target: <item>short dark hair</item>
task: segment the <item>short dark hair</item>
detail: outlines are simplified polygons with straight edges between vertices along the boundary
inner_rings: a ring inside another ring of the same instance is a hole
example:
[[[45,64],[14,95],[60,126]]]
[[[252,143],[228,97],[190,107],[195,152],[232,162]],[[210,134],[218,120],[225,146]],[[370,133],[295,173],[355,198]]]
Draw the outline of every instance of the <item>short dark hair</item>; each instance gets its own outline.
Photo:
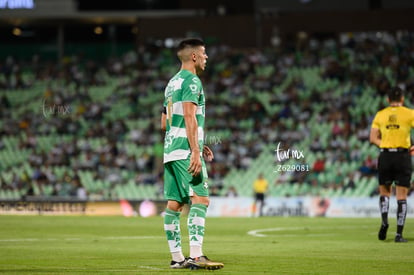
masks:
[[[189,39],[182,40],[179,44],[177,48],[177,52],[182,50],[188,47],[194,47],[201,46],[205,46],[205,42],[204,44],[203,40],[196,38],[187,38]]]
[[[395,88],[391,88],[388,92],[388,100],[391,102],[397,102],[401,100],[404,95],[403,91],[402,89],[398,87],[393,87]]]

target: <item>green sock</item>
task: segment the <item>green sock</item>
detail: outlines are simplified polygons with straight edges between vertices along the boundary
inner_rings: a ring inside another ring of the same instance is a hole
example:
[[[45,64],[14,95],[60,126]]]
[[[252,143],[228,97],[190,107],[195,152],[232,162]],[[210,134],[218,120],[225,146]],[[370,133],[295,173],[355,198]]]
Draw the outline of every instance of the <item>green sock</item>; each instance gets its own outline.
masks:
[[[188,218],[188,225],[190,249],[190,257],[193,258],[197,257],[202,256],[202,247],[205,229],[205,221],[207,209],[207,206],[202,204],[195,204],[191,205]]]
[[[164,229],[166,234],[169,247],[170,251],[173,255],[177,255],[177,252],[182,255],[181,233],[180,228],[180,212],[178,212],[168,209],[165,210],[164,223]],[[184,258],[180,256],[179,258]]]

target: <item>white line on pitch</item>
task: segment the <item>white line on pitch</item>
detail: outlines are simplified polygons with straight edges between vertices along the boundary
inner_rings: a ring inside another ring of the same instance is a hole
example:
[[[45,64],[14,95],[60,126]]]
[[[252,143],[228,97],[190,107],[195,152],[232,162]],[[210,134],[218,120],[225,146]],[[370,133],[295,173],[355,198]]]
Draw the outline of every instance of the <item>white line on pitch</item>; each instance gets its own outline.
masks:
[[[268,232],[281,231],[294,230],[298,230],[305,229],[302,227],[295,227],[283,228],[279,227],[277,228],[273,228],[261,229],[251,230],[246,233],[252,236],[259,237],[265,237],[268,235],[264,234],[260,234],[263,232]]]
[[[267,237],[267,235],[262,233],[268,232],[283,231],[295,230],[299,230],[316,229],[316,230],[321,229],[328,229],[332,227],[318,227],[308,226],[306,227],[283,227],[271,228],[261,229],[251,230],[247,232],[247,234],[256,237]],[[356,228],[356,226],[351,226],[343,227],[343,226],[340,228]],[[368,226],[359,226],[362,228],[368,228]]]
[[[143,269],[158,270],[163,270],[165,269],[159,268],[157,268],[149,266],[140,266],[138,267]]]

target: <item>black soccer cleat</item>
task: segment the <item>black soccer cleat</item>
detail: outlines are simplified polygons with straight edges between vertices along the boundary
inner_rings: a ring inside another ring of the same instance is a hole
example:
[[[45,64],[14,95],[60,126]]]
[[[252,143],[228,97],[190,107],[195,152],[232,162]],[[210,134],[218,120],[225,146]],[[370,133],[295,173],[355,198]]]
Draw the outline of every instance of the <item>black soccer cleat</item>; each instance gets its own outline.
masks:
[[[379,231],[378,235],[378,239],[380,240],[384,240],[386,239],[387,231],[389,226],[387,223],[386,225],[382,224]]]
[[[190,266],[189,261],[188,263],[188,258],[186,258],[186,259],[180,262],[172,261],[171,260],[170,267],[170,268],[175,269],[180,269],[189,268]]]
[[[402,237],[402,235],[396,235],[395,238],[395,242],[398,243],[404,243],[408,242],[407,240]]]

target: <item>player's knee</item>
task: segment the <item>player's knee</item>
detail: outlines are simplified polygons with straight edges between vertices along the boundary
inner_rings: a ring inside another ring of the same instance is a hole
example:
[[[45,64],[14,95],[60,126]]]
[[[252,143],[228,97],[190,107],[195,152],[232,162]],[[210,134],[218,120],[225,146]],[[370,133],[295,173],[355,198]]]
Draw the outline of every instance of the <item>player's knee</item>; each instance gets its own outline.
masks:
[[[404,186],[396,186],[396,199],[399,200],[406,200],[408,195],[409,188],[408,188]]]
[[[176,201],[168,201],[167,204],[167,208],[173,211],[180,212],[182,209],[183,205],[180,203]]]
[[[193,196],[192,199],[192,203],[195,204],[202,204],[208,206],[209,206],[210,201],[209,197],[205,196]]]
[[[209,197],[204,197],[205,199],[203,202],[203,204],[207,206],[208,208],[210,201]]]

